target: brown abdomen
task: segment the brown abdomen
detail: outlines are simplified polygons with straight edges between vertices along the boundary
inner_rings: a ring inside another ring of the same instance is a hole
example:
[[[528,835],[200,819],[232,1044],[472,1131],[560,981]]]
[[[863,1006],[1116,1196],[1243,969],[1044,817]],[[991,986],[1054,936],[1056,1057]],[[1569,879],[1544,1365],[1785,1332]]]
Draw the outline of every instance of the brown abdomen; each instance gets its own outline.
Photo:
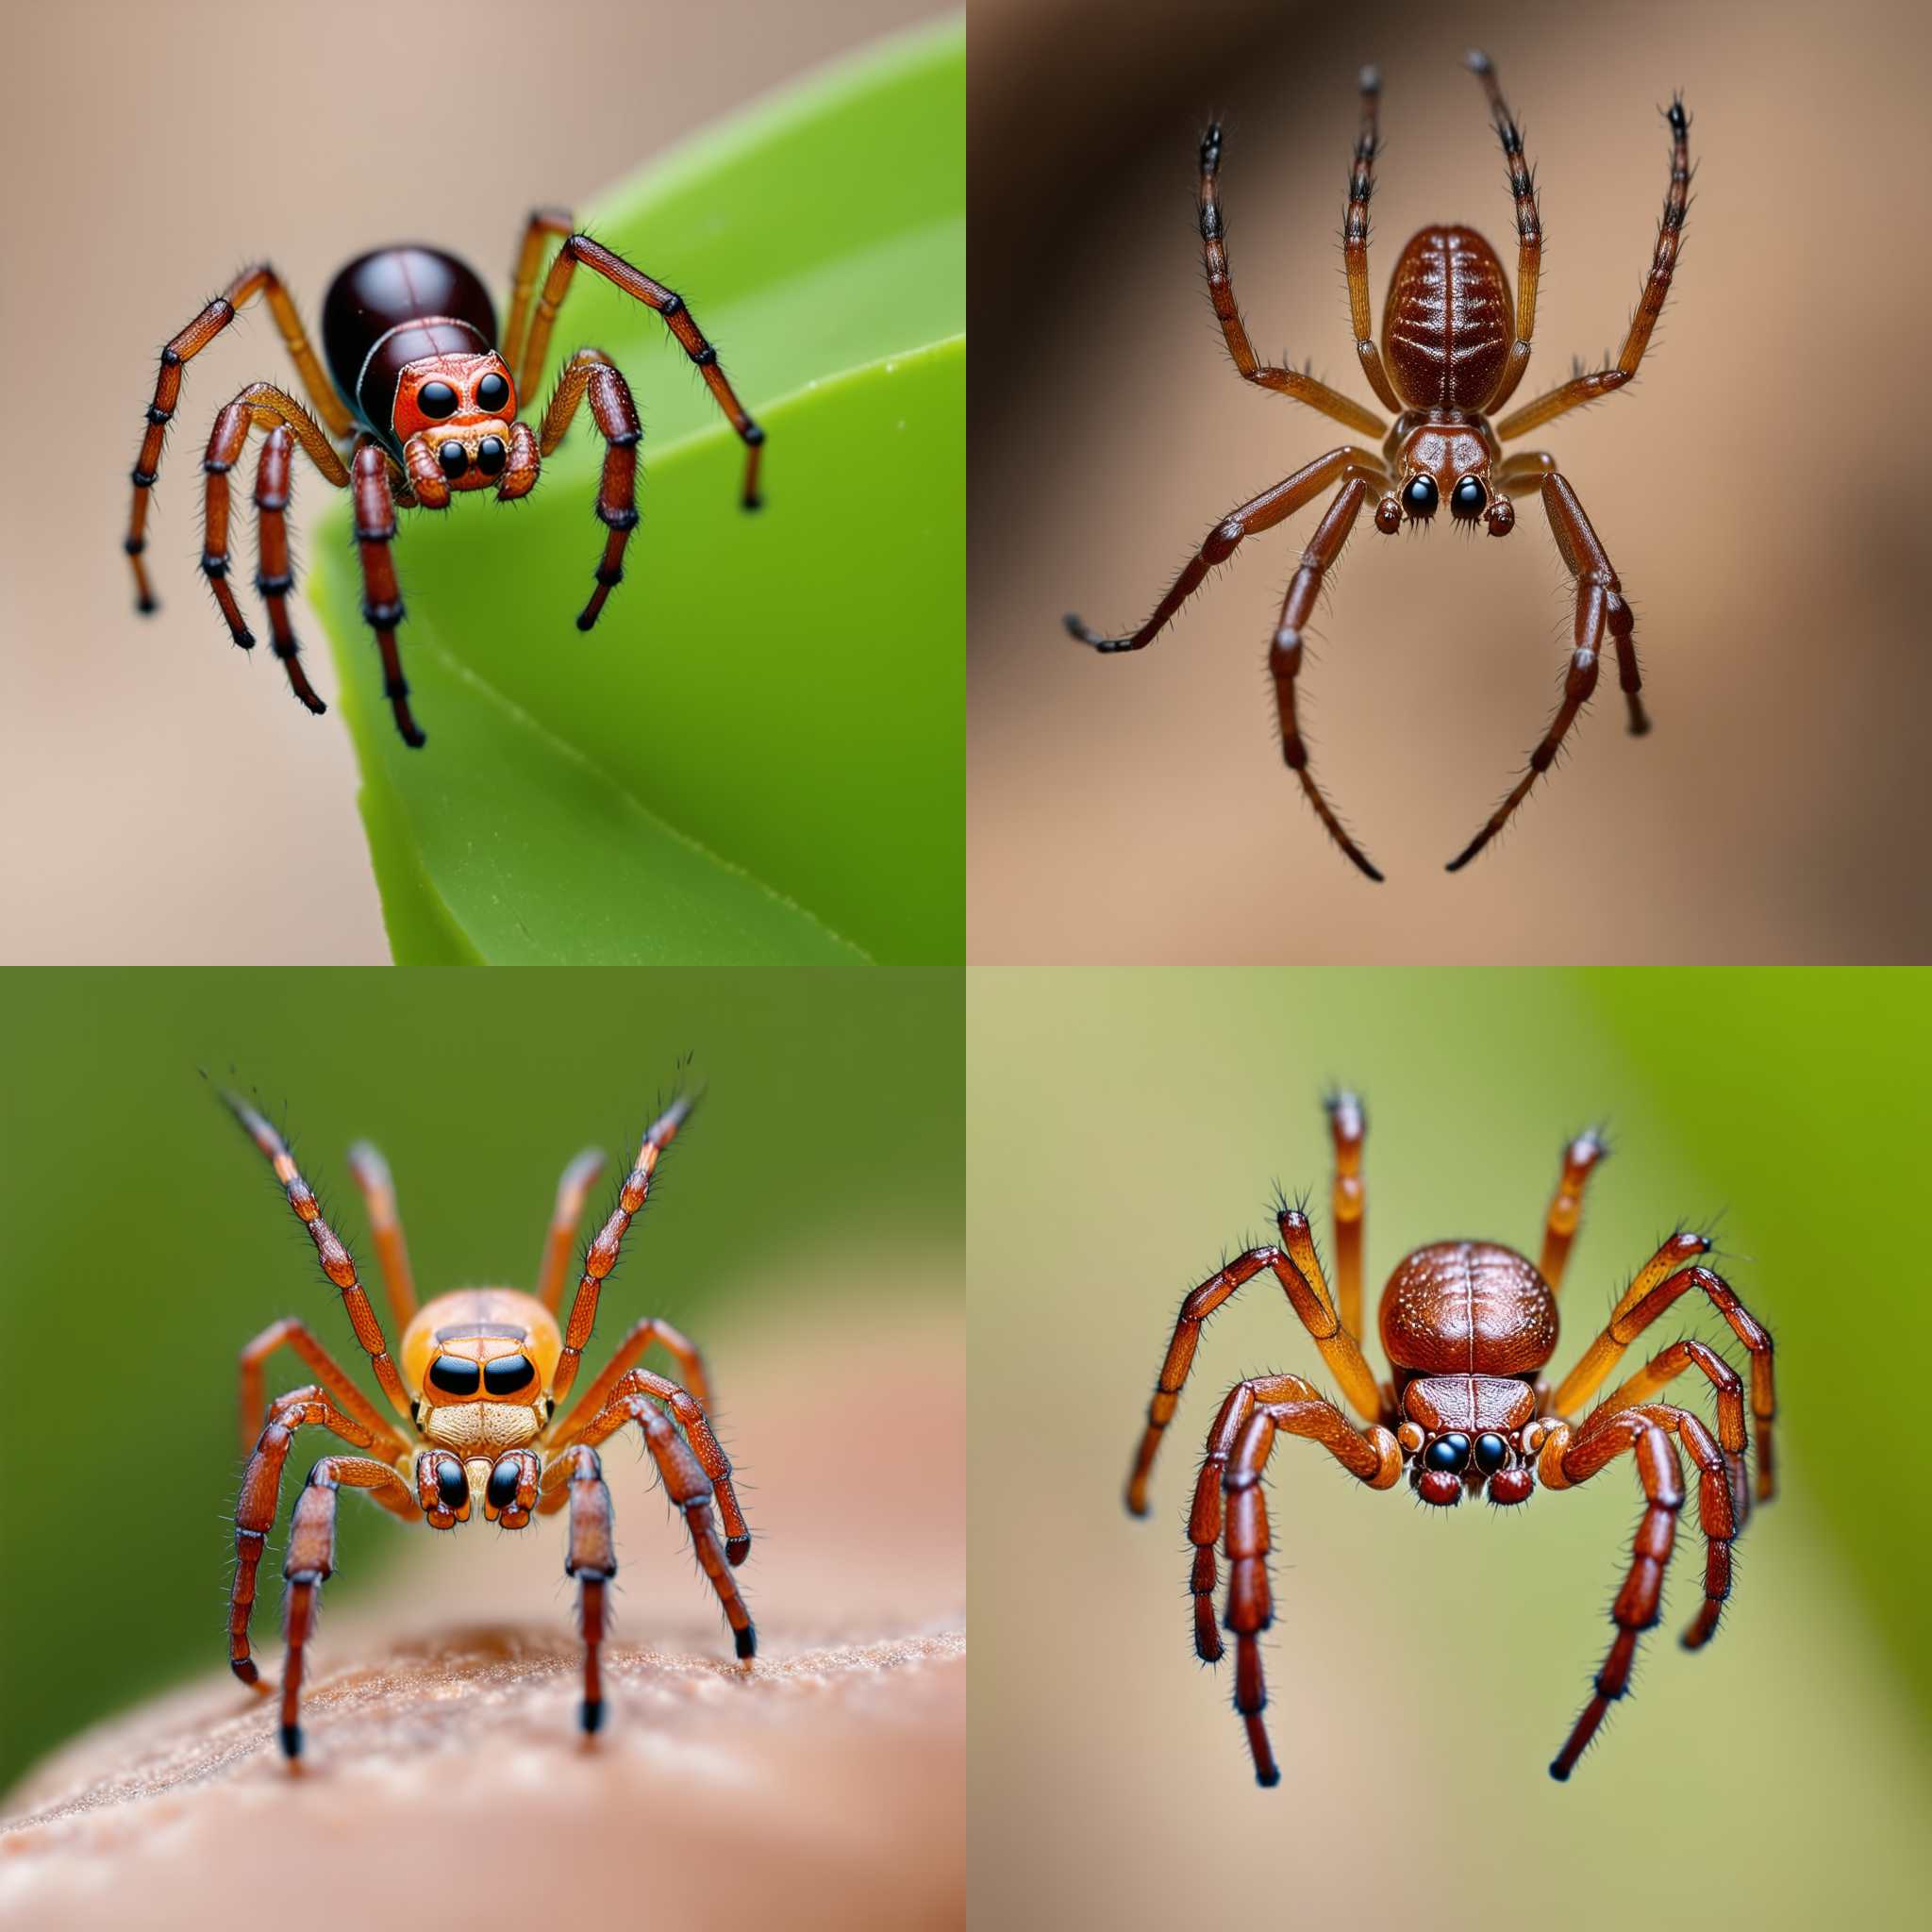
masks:
[[[1514,335],[1513,299],[1500,260],[1484,238],[1470,228],[1455,225],[1426,228],[1413,237],[1404,249],[1391,277],[1384,312],[1383,356],[1393,385],[1411,408],[1481,410],[1500,381]]]
[[[1395,1369],[1429,1375],[1459,1373],[1494,1375],[1529,1375],[1544,1364],[1555,1350],[1558,1330],[1555,1297],[1535,1266],[1524,1257],[1496,1243],[1445,1242],[1416,1250],[1398,1266],[1384,1291],[1379,1324],[1386,1353]]]

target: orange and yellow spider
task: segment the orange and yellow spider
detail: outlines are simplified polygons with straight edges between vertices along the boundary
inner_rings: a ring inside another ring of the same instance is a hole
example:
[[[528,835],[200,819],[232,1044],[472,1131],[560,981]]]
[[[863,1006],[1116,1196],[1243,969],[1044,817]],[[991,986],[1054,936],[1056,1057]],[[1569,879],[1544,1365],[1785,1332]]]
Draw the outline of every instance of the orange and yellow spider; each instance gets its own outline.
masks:
[[[605,1159],[597,1149],[579,1154],[561,1175],[535,1295],[503,1288],[459,1289],[418,1307],[389,1169],[366,1142],[351,1150],[350,1167],[366,1203],[380,1270],[402,1334],[399,1370],[348,1250],[330,1227],[281,1136],[246,1102],[223,1096],[274,1170],[342,1302],[382,1391],[405,1427],[388,1421],[298,1317],[277,1321],[248,1344],[240,1357],[242,1445],[250,1454],[236,1510],[237,1562],[229,1612],[230,1666],[244,1684],[258,1683],[248,1638],[258,1566],[278,1506],[284,1466],[297,1428],[321,1426],[365,1454],[328,1454],[315,1463],[294,1506],[285,1555],[287,1651],[281,1688],[280,1746],[291,1761],[302,1752],[299,1708],[304,1658],[322,1583],[332,1574],[338,1489],[359,1489],[400,1518],[449,1531],[477,1509],[502,1529],[522,1529],[536,1513],[569,1508],[566,1574],[577,1580],[585,1651],[584,1730],[596,1732],[605,1715],[598,1654],[606,1633],[606,1587],[616,1570],[611,1503],[594,1447],[630,1422],[639,1426],[733,1632],[739,1658],[755,1656],[756,1632],[731,1573],[749,1552],[750,1536],[732,1485],[730,1465],[708,1419],[708,1379],[696,1348],[668,1324],[647,1317],[631,1329],[587,1393],[564,1407],[594,1325],[602,1283],[615,1265],[626,1229],[646,1202],[656,1166],[694,1104],[681,1094],[647,1130],[616,1207],[588,1249],[566,1325],[557,1321],[575,1229]],[[263,1363],[283,1343],[297,1353],[319,1379],[263,1403]],[[681,1383],[634,1366],[655,1341],[675,1359]]]

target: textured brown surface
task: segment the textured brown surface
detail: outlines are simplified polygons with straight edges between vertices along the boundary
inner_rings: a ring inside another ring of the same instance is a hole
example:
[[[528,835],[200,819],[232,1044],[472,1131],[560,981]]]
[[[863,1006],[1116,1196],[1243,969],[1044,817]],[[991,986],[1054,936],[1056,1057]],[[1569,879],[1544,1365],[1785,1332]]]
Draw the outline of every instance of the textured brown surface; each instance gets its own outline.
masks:
[[[1405,1369],[1439,1373],[1465,1370],[1505,1375],[1530,1374],[1548,1359],[1558,1334],[1555,1299],[1529,1260],[1504,1246],[1484,1242],[1441,1242],[1414,1251],[1397,1267],[1385,1291],[1380,1314],[1380,1338],[1392,1364]]]

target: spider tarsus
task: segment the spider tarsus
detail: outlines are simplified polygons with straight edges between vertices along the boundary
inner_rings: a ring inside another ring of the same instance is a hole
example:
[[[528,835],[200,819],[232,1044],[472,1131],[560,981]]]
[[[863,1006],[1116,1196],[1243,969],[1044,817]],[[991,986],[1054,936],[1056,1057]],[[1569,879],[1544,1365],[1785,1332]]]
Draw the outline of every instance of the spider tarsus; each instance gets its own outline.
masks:
[[[1471,72],[1478,75],[1488,75],[1493,71],[1492,63],[1486,53],[1478,49],[1470,49],[1465,53],[1464,63]]]
[[[151,594],[138,597],[135,608],[140,614],[147,615],[155,613],[160,607],[158,600]]]
[[[740,1659],[750,1659],[756,1657],[757,1644],[755,1627],[748,1624],[744,1629],[734,1632],[736,1652]]]
[[[1565,1766],[1559,1761],[1553,1761],[1549,1767],[1549,1775],[1557,1782],[1567,1782],[1570,1775],[1570,1768]]]
[[[301,1757],[303,1747],[303,1734],[300,1724],[281,1724],[279,1731],[280,1747],[285,1757],[291,1761]]]
[[[748,513],[759,511],[764,506],[764,497],[755,492],[746,495],[741,502],[741,509]]]
[[[585,1699],[580,1706],[580,1718],[581,1727],[587,1735],[594,1735],[602,1728],[605,1719],[607,1707],[604,1699]]]
[[[231,1659],[231,1669],[236,1677],[245,1685],[253,1687],[258,1684],[259,1674],[258,1667],[251,1658]]]
[[[750,1551],[751,1540],[748,1535],[728,1540],[726,1545],[726,1558],[731,1567],[737,1568],[744,1561]]]
[[[575,626],[581,632],[588,632],[595,625],[597,611],[588,607],[575,618]]]

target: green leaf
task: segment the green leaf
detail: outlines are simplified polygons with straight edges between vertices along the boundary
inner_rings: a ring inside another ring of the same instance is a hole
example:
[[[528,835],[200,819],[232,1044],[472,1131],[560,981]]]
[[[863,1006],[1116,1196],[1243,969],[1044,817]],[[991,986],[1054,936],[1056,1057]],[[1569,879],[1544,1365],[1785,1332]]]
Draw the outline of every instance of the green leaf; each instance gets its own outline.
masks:
[[[311,590],[334,648],[336,692],[358,751],[364,824],[397,963],[954,961],[963,955],[964,628],[964,43],[958,22],[876,48],[698,138],[607,195],[584,219],[600,240],[683,293],[767,436],[762,511],[739,509],[740,446],[658,317],[581,272],[559,316],[552,371],[586,342],[606,349],[629,375],[644,423],[639,526],[625,578],[591,634],[575,630],[604,536],[592,510],[603,447],[586,410],[523,505],[464,496],[446,513],[407,512],[394,548],[408,615],[398,636],[427,747],[410,752],[394,734],[369,631],[346,501],[324,521]]]

